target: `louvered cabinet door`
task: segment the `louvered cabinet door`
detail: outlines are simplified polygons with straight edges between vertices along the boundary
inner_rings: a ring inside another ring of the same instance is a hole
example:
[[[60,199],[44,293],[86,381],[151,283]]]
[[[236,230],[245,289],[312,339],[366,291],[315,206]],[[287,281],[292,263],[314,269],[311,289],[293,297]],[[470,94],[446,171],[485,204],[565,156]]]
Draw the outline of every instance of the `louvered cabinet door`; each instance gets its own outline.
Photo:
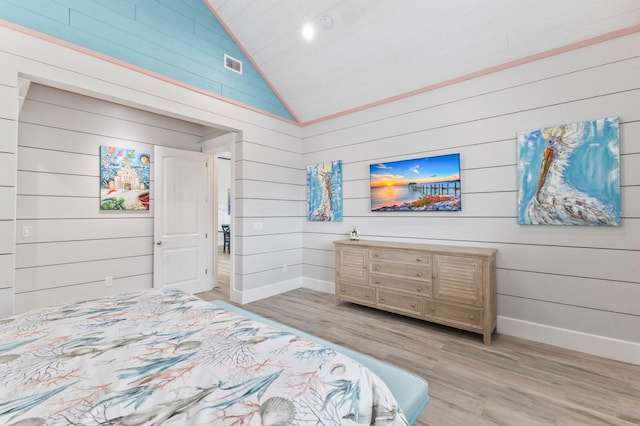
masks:
[[[336,249],[336,256],[335,302],[345,301],[362,304],[370,306],[375,306],[375,290],[369,287],[368,260],[369,248],[341,246]]]
[[[437,254],[433,256],[433,298],[437,300],[452,302],[468,305],[482,306],[483,302],[483,260],[479,258],[441,255]]]
[[[353,284],[368,285],[368,248],[350,247],[338,247],[336,254],[336,269],[337,279],[341,282],[348,282]]]

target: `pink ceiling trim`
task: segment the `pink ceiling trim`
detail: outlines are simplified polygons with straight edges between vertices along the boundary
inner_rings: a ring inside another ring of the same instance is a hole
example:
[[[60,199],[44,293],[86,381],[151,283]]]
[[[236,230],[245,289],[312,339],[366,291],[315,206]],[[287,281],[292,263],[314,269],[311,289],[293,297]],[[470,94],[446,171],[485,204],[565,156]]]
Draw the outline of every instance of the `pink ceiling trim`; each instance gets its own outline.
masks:
[[[0,26],[4,27],[47,41],[88,55],[190,90],[270,117],[288,123],[304,127],[365,110],[451,85],[483,76],[556,55],[635,33],[640,32],[640,24],[618,30],[529,56],[431,85],[360,106],[305,122],[301,122],[270,82],[263,74],[263,77],[295,119],[295,123],[285,118],[222,96],[159,74],[100,53],[7,21],[0,19]],[[239,42],[235,41],[259,73],[262,73]],[[207,6],[226,29],[225,24],[219,19],[206,0],[203,0]],[[231,37],[236,40],[234,35],[228,30]]]
[[[508,62],[458,77],[434,84],[408,92],[397,95],[350,109],[301,123],[302,127],[326,121],[379,106],[413,96],[483,76],[560,54],[613,39],[640,32],[640,24],[618,30],[553,49]]]
[[[300,126],[299,122],[294,122],[288,119],[254,107],[222,96],[206,90],[179,81],[143,68],[98,52],[83,47],[57,38],[19,25],[11,22],[0,19],[0,26],[8,28],[70,49],[140,73],[204,95],[242,108],[256,112],[287,123]]]
[[[202,0],[205,5],[210,11],[240,49],[248,59],[267,84],[272,90],[293,117],[297,123],[301,122],[292,109],[286,102],[275,87],[254,61],[232,31],[223,20],[210,3],[206,0]]]

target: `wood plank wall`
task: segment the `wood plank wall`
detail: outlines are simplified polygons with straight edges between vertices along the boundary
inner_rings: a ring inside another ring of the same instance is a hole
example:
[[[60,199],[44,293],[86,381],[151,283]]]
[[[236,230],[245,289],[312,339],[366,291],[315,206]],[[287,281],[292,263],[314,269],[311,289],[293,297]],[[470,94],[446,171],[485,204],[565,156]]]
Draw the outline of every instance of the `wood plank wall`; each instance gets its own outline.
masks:
[[[499,331],[527,338],[640,363],[640,275],[637,270],[640,256],[640,97],[640,33],[631,35],[530,63],[305,128],[305,164],[334,160],[343,160],[344,221],[340,223],[304,223],[303,271],[306,280],[331,284],[334,276],[333,240],[346,238],[351,226],[358,225],[365,239],[485,246],[498,248],[497,267]],[[518,131],[610,116],[620,116],[622,227],[581,227],[523,226],[517,224],[516,135]],[[458,213],[371,213],[369,197],[369,163],[457,152],[461,154],[462,211]]]
[[[0,318],[12,312],[13,306],[13,300],[15,249],[14,229],[15,225],[15,192],[16,178],[15,169],[17,148],[16,143],[18,108],[18,86],[17,75],[7,71],[0,67]]]
[[[303,147],[299,138],[290,133],[248,130],[243,132],[243,139],[236,144],[235,189],[235,199],[236,211],[232,212],[237,230],[233,230],[236,260],[235,274],[237,289],[244,292],[243,300],[247,302],[302,286],[302,229],[306,214],[306,170],[302,165],[302,153]]]
[[[199,151],[198,141],[202,139],[204,128],[198,125],[51,88],[33,83],[21,112],[18,131],[17,216],[15,311],[20,312],[37,307],[88,299],[102,295],[152,287],[153,199],[150,212],[107,212],[99,210],[99,145],[112,145],[151,153],[153,174],[153,146],[157,145]],[[32,227],[32,237],[25,237],[22,233],[23,227]],[[105,287],[105,276],[113,276],[113,287]]]
[[[75,0],[66,0],[38,2],[23,2],[11,0],[0,0],[0,18],[108,56],[132,65],[242,103],[293,120],[292,116],[268,84],[201,0],[164,1],[160,0],[121,0],[117,1]],[[243,73],[239,74],[225,68],[223,62],[225,53],[243,62]]]

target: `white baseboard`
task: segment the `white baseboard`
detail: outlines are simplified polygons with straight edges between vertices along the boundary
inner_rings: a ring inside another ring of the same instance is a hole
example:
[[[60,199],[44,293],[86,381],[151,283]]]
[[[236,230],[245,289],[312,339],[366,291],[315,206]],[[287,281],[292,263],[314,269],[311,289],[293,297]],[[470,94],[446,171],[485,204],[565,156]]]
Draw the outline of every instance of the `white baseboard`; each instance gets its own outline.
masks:
[[[333,281],[327,281],[309,278],[303,277],[303,282],[302,287],[305,288],[317,291],[331,294],[335,294],[335,285]]]
[[[502,334],[508,335],[564,348],[633,364],[640,365],[640,343],[626,341],[565,329],[504,317],[498,316],[497,325],[497,331]]]
[[[243,291],[232,290],[231,295],[231,300],[237,303],[245,304],[283,293],[302,287],[302,280],[299,278],[295,278],[275,283],[255,289]]]

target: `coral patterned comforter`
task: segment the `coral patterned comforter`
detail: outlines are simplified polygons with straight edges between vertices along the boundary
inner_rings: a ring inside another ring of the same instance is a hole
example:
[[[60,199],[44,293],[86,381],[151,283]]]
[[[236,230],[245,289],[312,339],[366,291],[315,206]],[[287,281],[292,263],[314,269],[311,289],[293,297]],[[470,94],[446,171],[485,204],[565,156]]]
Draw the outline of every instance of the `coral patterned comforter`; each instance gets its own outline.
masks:
[[[266,425],[353,425],[358,424],[405,425],[406,421],[385,384],[370,371],[353,360],[325,347],[224,310],[190,295],[174,290],[153,290],[104,298],[84,303],[37,310],[0,320],[0,425]]]

